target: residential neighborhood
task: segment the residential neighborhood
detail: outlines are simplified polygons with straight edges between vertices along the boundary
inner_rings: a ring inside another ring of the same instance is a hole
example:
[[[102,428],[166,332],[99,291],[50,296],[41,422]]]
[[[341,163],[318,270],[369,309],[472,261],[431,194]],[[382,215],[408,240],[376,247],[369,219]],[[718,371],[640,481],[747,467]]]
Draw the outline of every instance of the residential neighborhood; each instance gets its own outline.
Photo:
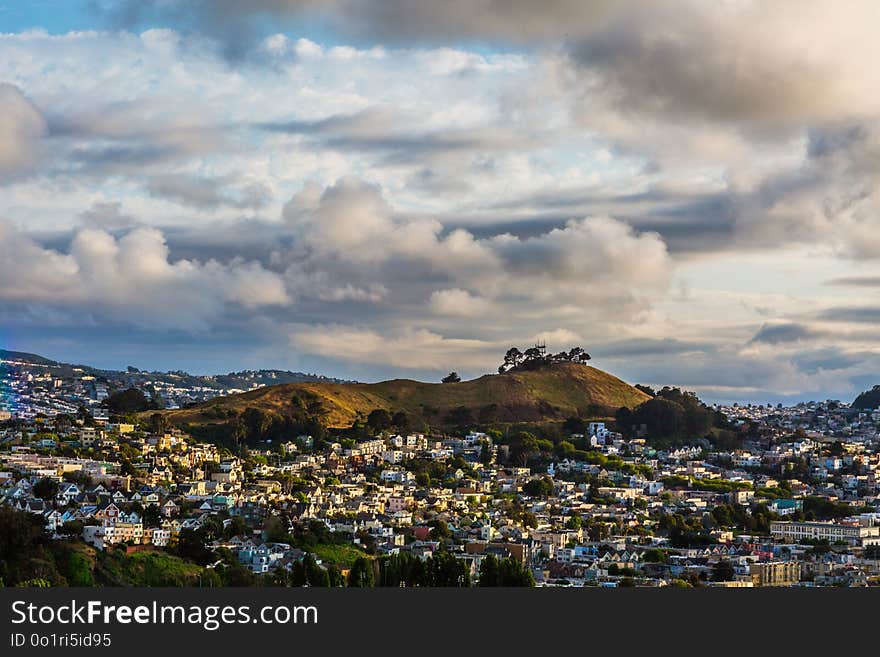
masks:
[[[8,417],[0,426],[0,499],[4,506],[36,518],[51,541],[81,543],[102,554],[166,553],[252,585],[260,582],[284,585],[501,585],[644,587],[874,586],[880,584],[880,410],[856,410],[843,402],[829,401],[788,407],[718,407],[738,439],[735,449],[722,449],[705,439],[668,447],[655,446],[636,429],[623,434],[613,420],[592,420],[555,442],[478,427],[458,433],[381,430],[361,440],[293,434],[285,441],[250,446],[238,451],[199,440],[178,429],[156,431],[151,422],[65,415],[61,407]],[[412,564],[427,564],[449,575],[426,575]],[[531,439],[538,448],[522,447]]]

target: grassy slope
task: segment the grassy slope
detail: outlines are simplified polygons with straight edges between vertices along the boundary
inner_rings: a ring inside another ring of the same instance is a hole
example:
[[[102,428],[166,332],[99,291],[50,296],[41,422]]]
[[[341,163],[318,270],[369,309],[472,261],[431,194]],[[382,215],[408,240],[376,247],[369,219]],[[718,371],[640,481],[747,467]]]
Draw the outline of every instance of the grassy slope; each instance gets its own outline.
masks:
[[[327,425],[333,427],[349,426],[359,414],[364,418],[372,409],[383,408],[392,412],[403,411],[415,418],[421,418],[433,424],[443,424],[445,415],[451,410],[462,406],[470,409],[476,418],[481,411],[494,404],[493,417],[495,421],[508,422],[559,420],[574,415],[596,415],[598,408],[609,414],[622,406],[633,407],[647,400],[647,396],[616,377],[592,367],[578,364],[558,364],[536,370],[511,372],[501,375],[489,375],[456,384],[426,383],[403,379],[398,379],[370,384],[299,383],[271,386],[241,394],[217,399],[195,408],[168,412],[170,420],[177,425],[207,424],[218,421],[210,409],[217,408],[227,412],[240,413],[250,406],[283,415],[295,396],[310,399],[319,399],[327,414]]]

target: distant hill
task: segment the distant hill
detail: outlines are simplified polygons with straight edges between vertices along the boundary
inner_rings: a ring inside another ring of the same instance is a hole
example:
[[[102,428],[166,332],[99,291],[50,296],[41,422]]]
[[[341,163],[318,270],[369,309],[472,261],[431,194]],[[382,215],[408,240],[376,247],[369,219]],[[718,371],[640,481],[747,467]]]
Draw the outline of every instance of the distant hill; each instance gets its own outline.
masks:
[[[23,352],[12,351],[0,349],[0,360],[14,361],[39,365],[57,365],[57,362],[34,354]]]
[[[872,390],[861,393],[853,402],[852,407],[861,410],[871,410],[880,408],[880,385],[875,385]]]
[[[345,380],[314,374],[284,370],[248,370],[212,375],[196,375],[181,371],[149,371],[131,367],[124,370],[101,369],[88,365],[60,362],[30,353],[0,349],[0,360],[8,361],[50,369],[52,373],[58,376],[72,376],[76,369],[98,378],[121,382],[122,387],[139,386],[162,382],[185,387],[200,387],[217,389],[232,388],[246,389],[258,385],[271,385],[283,383],[315,382],[351,383]]]
[[[172,425],[189,429],[227,423],[243,416],[247,410],[256,409],[271,420],[288,420],[293,417],[302,418],[304,407],[313,415],[320,415],[325,426],[333,428],[349,427],[356,420],[362,420],[375,409],[406,413],[410,420],[438,427],[467,424],[558,421],[574,416],[611,417],[621,407],[633,408],[648,400],[649,396],[610,374],[584,364],[556,363],[535,369],[516,370],[457,383],[427,383],[404,379],[398,379],[368,384],[301,383],[270,386],[244,393],[217,398],[191,408],[163,412]]]

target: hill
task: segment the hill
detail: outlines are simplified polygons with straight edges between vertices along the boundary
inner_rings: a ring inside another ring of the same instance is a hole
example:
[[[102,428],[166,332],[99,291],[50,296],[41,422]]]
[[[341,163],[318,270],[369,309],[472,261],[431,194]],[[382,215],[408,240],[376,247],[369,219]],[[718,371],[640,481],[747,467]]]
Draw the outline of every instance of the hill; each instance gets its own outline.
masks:
[[[195,407],[162,413],[172,425],[190,429],[230,423],[256,416],[260,423],[320,418],[322,425],[332,428],[350,427],[355,420],[363,420],[375,409],[405,413],[413,425],[424,424],[442,427],[498,423],[560,421],[572,416],[611,417],[621,407],[632,408],[649,399],[647,395],[612,375],[590,366],[574,363],[556,363],[535,369],[518,369],[457,383],[426,383],[402,378],[375,383],[334,384],[313,382],[270,386],[248,392],[215,399]]]
[[[35,354],[0,349],[0,360],[5,361],[10,361],[38,365],[59,365],[56,361],[51,360]]]
[[[853,402],[852,407],[861,410],[871,410],[880,408],[880,385],[872,387],[872,390],[861,393]]]

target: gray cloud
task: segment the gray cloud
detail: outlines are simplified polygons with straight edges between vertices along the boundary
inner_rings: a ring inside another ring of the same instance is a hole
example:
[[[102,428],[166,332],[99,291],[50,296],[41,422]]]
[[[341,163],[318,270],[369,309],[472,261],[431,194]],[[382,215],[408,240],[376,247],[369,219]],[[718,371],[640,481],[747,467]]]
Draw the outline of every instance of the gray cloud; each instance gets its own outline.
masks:
[[[711,343],[696,341],[684,341],[671,338],[654,339],[650,338],[632,338],[630,339],[606,342],[595,348],[590,352],[594,357],[605,358],[634,358],[664,355],[681,355],[691,353],[702,353],[713,352],[718,348]]]
[[[153,196],[173,201],[183,205],[205,210],[215,209],[219,207],[230,207],[240,209],[258,209],[266,205],[271,199],[271,192],[265,183],[241,181],[238,176],[231,175],[220,177],[201,177],[181,175],[156,175],[147,179],[146,190]]]
[[[41,112],[22,92],[19,88],[10,84],[0,83],[0,183],[26,171],[36,164],[41,147],[40,142],[47,132],[47,124]]]
[[[139,223],[132,215],[128,214],[123,211],[122,203],[118,201],[113,201],[109,202],[99,202],[95,203],[87,210],[79,214],[78,218],[85,225],[94,228],[109,230],[131,227]]]
[[[838,116],[841,108],[851,109],[852,94],[866,93],[858,87],[866,70],[851,51],[855,46],[865,47],[857,55],[877,54],[872,41],[864,42],[873,12],[872,3],[855,0],[844,5],[826,0],[783,0],[770,5],[754,3],[708,3],[685,0],[647,4],[633,0],[548,0],[544,2],[484,0],[449,0],[443,3],[406,0],[254,0],[245,4],[231,0],[194,0],[184,3],[169,3],[158,0],[126,0],[116,10],[116,19],[129,26],[159,20],[217,37],[229,55],[240,58],[268,19],[280,30],[312,20],[350,37],[387,43],[443,43],[467,41],[532,47],[568,45],[566,53],[575,68],[584,72],[590,93],[601,91],[622,111],[745,123],[760,126]]]
[[[773,345],[805,341],[814,339],[821,336],[822,333],[801,324],[791,323],[783,324],[764,324],[749,342],[754,343],[761,343]]]
[[[866,287],[871,288],[880,287],[880,276],[861,276],[857,277],[843,277],[832,279],[826,282],[827,285],[843,287]]]
[[[838,307],[825,311],[820,314],[820,318],[827,321],[866,324],[871,324],[880,325],[880,307],[874,306],[868,306],[866,307]]]
[[[415,115],[386,108],[373,107],[354,114],[338,115],[315,121],[298,120],[260,124],[260,128],[273,132],[306,135],[330,149],[385,153],[384,164],[406,164],[437,156],[452,156],[473,155],[485,151],[494,152],[525,148],[536,143],[534,139],[523,133],[501,128],[484,126],[480,128],[429,130],[417,127],[421,120]]]

